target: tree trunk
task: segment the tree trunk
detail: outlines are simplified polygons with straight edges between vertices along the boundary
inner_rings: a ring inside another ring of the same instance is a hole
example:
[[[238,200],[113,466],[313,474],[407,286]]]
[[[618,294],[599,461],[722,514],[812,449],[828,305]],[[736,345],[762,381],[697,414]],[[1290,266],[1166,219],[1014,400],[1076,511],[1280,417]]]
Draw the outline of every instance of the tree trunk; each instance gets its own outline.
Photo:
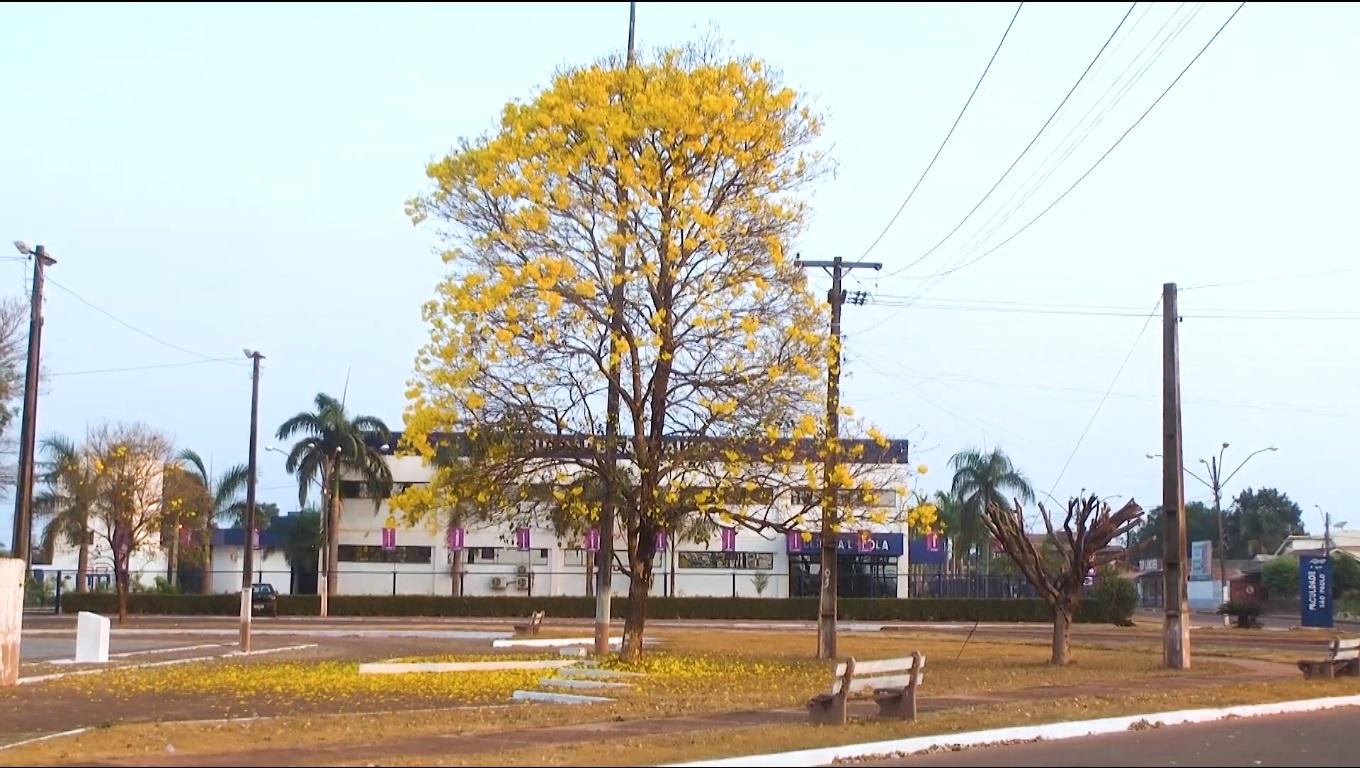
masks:
[[[451,576],[452,581],[451,592],[452,596],[457,597],[462,596],[463,588],[461,576],[463,561],[463,550],[452,551]]]
[[[329,484],[328,516],[326,536],[327,556],[327,570],[326,579],[328,596],[338,595],[338,533],[341,501],[339,489],[338,467],[333,466],[330,473]]]
[[[677,556],[676,549],[676,540],[675,536],[672,532],[669,536],[669,558],[670,562],[669,583],[669,596],[673,598],[676,597],[676,560]]]
[[[129,583],[128,564],[125,558],[115,555],[114,561],[116,586],[118,597],[118,622],[120,627],[126,624],[128,612],[128,603]]]
[[[639,658],[642,651],[646,612],[646,604],[653,581],[653,552],[643,557],[643,550],[653,550],[655,545],[645,547],[640,537],[638,558],[631,568],[627,611],[623,639],[620,650],[620,656],[623,661],[633,661]]]
[[[595,553],[587,552],[585,559],[585,570],[586,588],[585,592],[587,597],[594,597],[594,579],[595,581],[594,567]]]
[[[202,587],[201,591],[204,595],[213,594],[213,571],[212,567],[211,528],[205,534],[207,541],[203,546]]]
[[[173,589],[177,583],[177,579],[179,552],[179,527],[177,524],[172,531],[172,542],[171,540],[168,559],[167,578],[169,587]]]
[[[1070,628],[1074,611],[1071,606],[1057,606],[1054,610],[1053,635],[1051,665],[1066,666],[1070,661]]]
[[[78,561],[76,579],[76,593],[84,593],[88,591],[87,585],[88,563],[89,557],[88,528],[82,534],[81,541],[78,552]]]

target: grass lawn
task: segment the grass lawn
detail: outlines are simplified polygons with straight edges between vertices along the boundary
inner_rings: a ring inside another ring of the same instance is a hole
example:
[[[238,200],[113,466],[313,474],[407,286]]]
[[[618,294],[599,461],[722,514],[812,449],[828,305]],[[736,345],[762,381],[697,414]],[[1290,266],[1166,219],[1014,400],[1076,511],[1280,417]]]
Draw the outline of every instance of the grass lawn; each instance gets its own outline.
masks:
[[[171,746],[178,757],[244,750],[391,746],[381,763],[391,763],[407,744],[442,738],[443,752],[411,758],[411,764],[425,764],[456,752],[458,735],[719,712],[801,709],[809,697],[830,685],[830,664],[809,659],[815,640],[810,633],[674,629],[655,630],[662,645],[633,666],[611,661],[606,665],[645,673],[632,690],[619,693],[614,703],[581,707],[505,704],[515,688],[533,689],[550,670],[360,676],[355,662],[325,661],[248,663],[226,661],[139,670],[119,670],[0,693],[0,712],[16,712],[44,701],[70,704],[64,724],[46,728],[48,733],[82,724],[98,726],[81,735],[4,751],[6,764],[157,759]],[[923,714],[915,724],[869,723],[834,729],[771,725],[752,728],[717,726],[713,730],[637,740],[590,738],[588,743],[465,754],[469,765],[513,759],[526,763],[637,763],[853,741],[1009,724],[1185,707],[1206,696],[1252,701],[1325,695],[1322,684],[1288,680],[1271,688],[1227,681],[1240,668],[1221,659],[1199,658],[1189,678],[1161,669],[1158,639],[1144,633],[1130,634],[1131,642],[1114,649],[1074,645],[1075,665],[1050,668],[1047,640],[1029,635],[1011,642],[994,638],[967,643],[955,633],[847,633],[840,638],[841,655],[865,659],[904,655],[919,649],[927,658],[923,698],[971,697],[993,701]],[[228,717],[270,715],[248,722],[179,722],[198,715],[191,705],[219,704]],[[69,716],[83,706],[104,713],[93,721],[73,722]],[[1177,691],[1176,686],[1194,682],[1195,690]],[[13,728],[4,741],[23,737]],[[459,659],[508,658],[502,654]],[[542,658],[541,652],[514,655]]]

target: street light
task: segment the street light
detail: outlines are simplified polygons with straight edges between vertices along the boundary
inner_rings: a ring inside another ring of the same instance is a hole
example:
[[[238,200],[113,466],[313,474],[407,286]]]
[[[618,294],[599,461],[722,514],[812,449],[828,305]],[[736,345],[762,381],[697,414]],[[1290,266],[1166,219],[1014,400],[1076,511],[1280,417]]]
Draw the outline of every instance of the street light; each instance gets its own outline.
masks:
[[[1204,479],[1187,468],[1182,466],[1184,472],[1212,491],[1214,502],[1214,508],[1217,521],[1221,595],[1223,603],[1229,601],[1229,589],[1226,574],[1226,542],[1224,528],[1224,519],[1221,503],[1222,488],[1255,456],[1261,453],[1278,451],[1278,446],[1269,446],[1252,452],[1225,478],[1221,478],[1223,454],[1231,445],[1225,441],[1221,446],[1219,455],[1208,460],[1199,459],[1199,463],[1204,464],[1208,471],[1209,479]],[[1160,454],[1146,454],[1148,459],[1161,458]],[[1225,614],[1224,619],[1225,625],[1229,623],[1230,617]]]

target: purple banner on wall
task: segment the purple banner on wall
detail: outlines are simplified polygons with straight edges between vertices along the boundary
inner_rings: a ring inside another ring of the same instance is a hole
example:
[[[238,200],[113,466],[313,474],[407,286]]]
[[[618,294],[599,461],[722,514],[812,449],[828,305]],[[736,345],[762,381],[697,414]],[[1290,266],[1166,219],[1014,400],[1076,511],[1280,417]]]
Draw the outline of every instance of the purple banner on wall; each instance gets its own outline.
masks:
[[[584,542],[586,551],[591,553],[598,552],[600,548],[600,533],[598,528],[591,528],[586,531]]]
[[[941,564],[945,562],[947,554],[944,538],[936,532],[930,532],[922,536],[911,540],[909,544],[909,558],[912,564]]]
[[[668,543],[668,533],[664,529],[657,531],[655,539],[655,552],[663,552],[667,551]]]
[[[523,551],[528,551],[531,547],[531,533],[529,528],[525,527],[521,527],[516,530],[515,535],[516,548]]]
[[[735,527],[723,527],[721,530],[721,539],[723,551],[730,552],[735,551],[736,547],[736,531]]]
[[[449,551],[462,551],[465,547],[465,530],[461,527],[454,527],[449,529],[447,542]]]
[[[394,551],[396,547],[395,536],[397,529],[385,526],[382,530],[382,547],[383,551]]]

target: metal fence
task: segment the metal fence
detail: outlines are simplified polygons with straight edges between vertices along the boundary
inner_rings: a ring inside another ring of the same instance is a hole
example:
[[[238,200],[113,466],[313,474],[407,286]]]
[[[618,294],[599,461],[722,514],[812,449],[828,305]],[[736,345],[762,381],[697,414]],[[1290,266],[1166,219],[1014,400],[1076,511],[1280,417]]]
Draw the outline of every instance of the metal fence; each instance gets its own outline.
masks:
[[[522,566],[489,566],[461,571],[456,577],[447,569],[421,570],[376,563],[348,566],[339,573],[339,592],[348,595],[588,596],[594,595],[595,577],[582,569],[559,571]],[[1023,576],[912,568],[905,572],[862,572],[844,569],[838,574],[839,596],[872,598],[1033,599],[1039,595]],[[749,597],[782,598],[817,595],[821,583],[817,571],[730,570],[656,569],[650,594],[659,597]],[[185,571],[175,589],[170,589],[165,574],[133,574],[133,592],[239,593],[242,574],[238,571]],[[74,571],[33,568],[25,592],[26,609],[60,611],[61,597],[77,590]],[[254,572],[252,582],[271,584],[279,594],[316,594],[317,575],[307,571],[263,570]],[[86,591],[115,591],[110,572],[87,574]],[[625,594],[630,587],[627,575],[615,572],[612,585],[615,594]]]

